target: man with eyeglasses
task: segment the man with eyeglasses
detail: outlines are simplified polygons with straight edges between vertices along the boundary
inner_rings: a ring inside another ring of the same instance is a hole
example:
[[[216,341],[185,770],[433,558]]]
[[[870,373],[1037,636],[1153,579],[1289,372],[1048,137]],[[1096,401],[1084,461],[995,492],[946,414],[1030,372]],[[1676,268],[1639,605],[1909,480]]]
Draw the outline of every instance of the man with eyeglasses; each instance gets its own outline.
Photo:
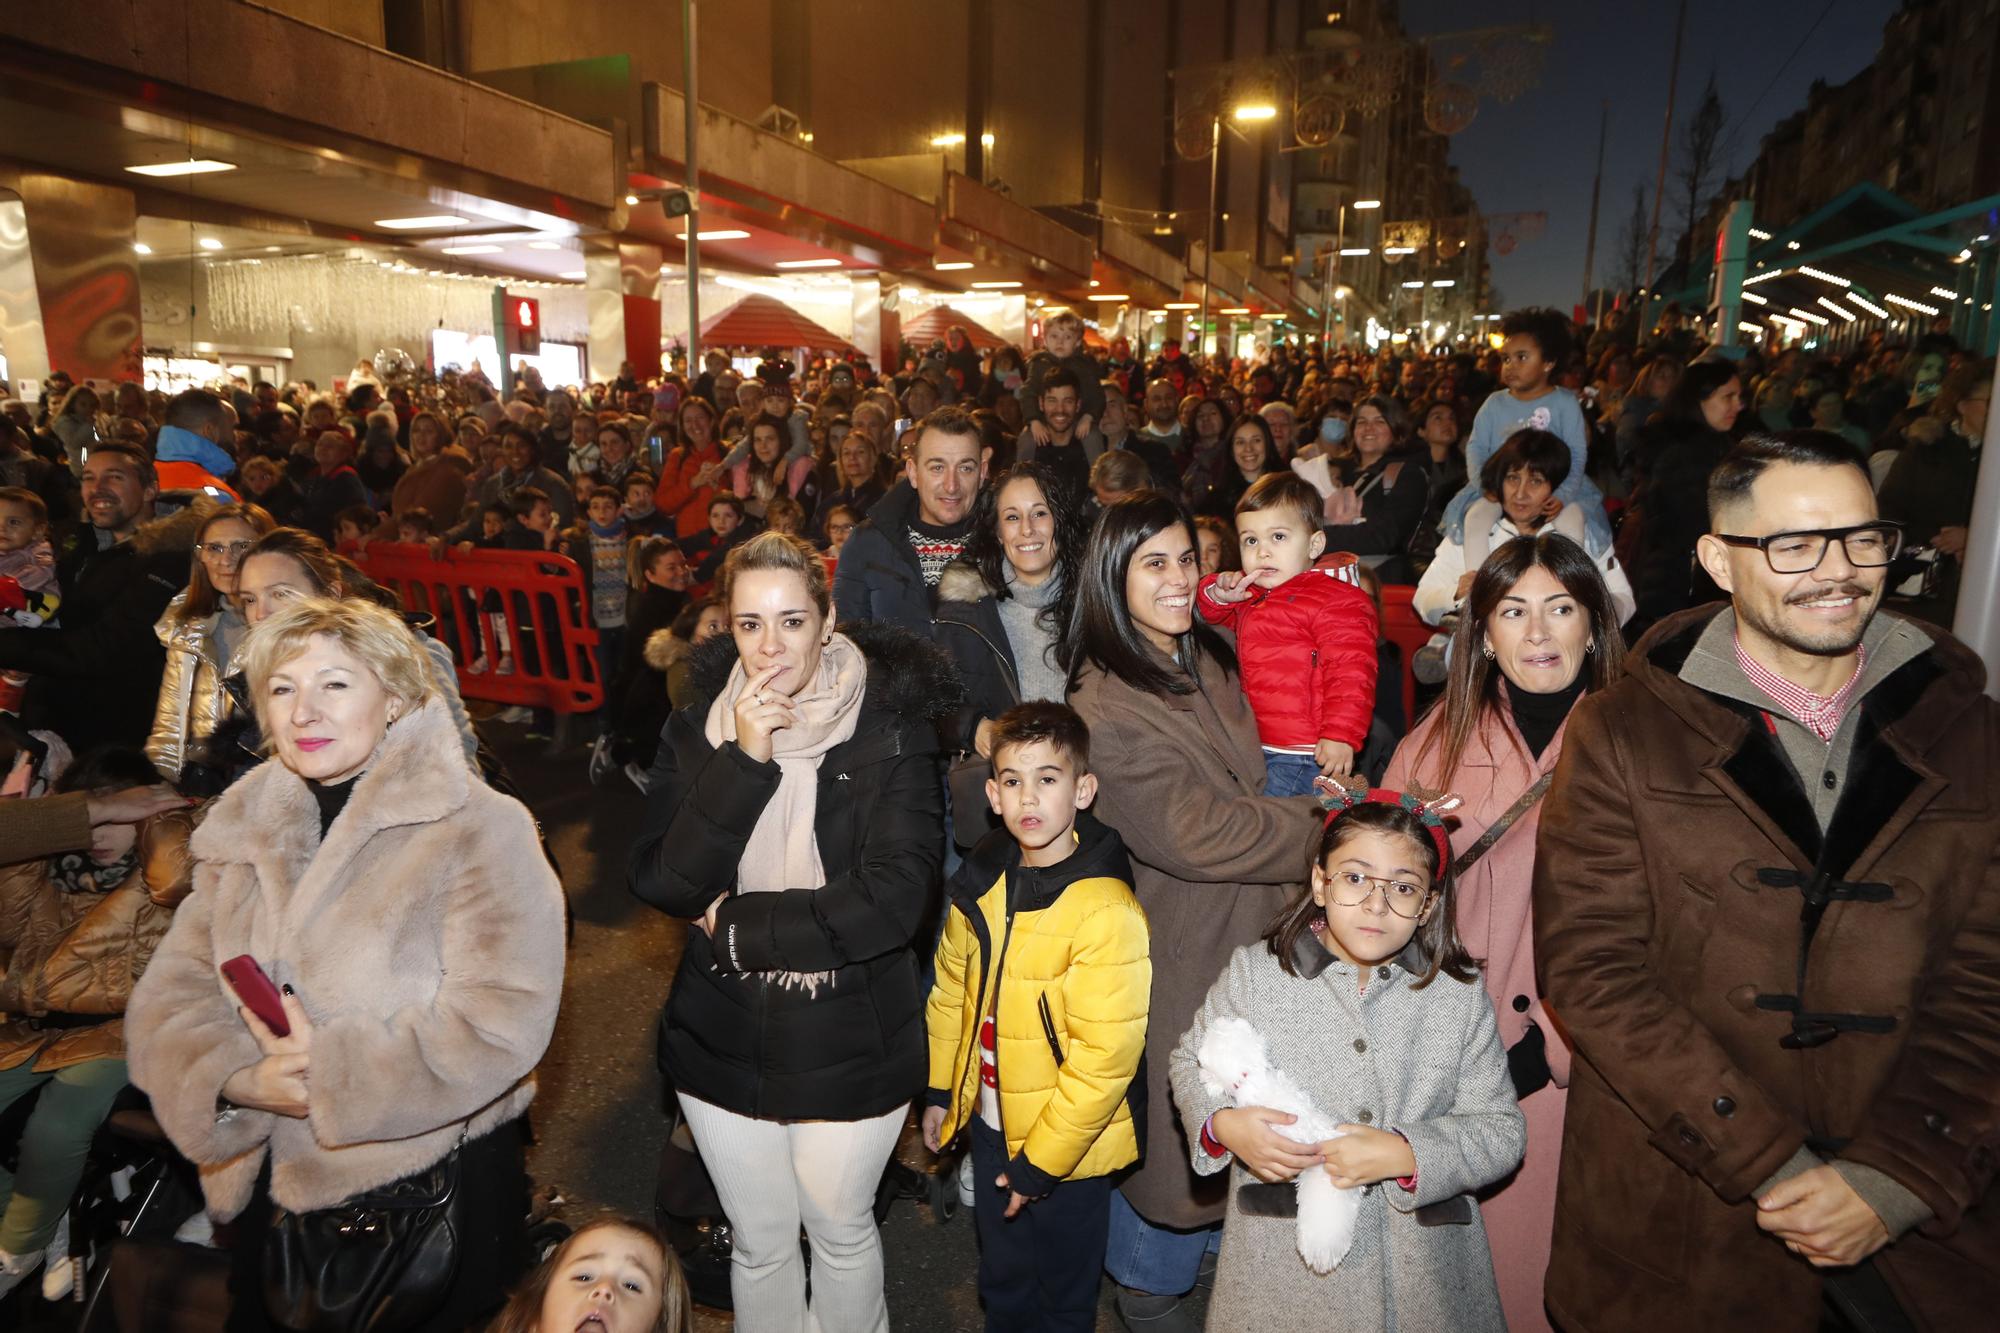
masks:
[[[78,754],[98,743],[140,747],[149,731],[165,662],[164,650],[153,629],[170,601],[189,582],[193,542],[204,517],[218,506],[213,498],[199,496],[191,506],[167,517],[156,514],[159,482],[153,461],[141,447],[119,440],[94,443],[81,470],[81,497],[90,525],[58,564],[58,581],[64,592],[58,623],[38,628],[0,628],[0,669],[31,675],[22,715],[29,726],[52,728]]]
[[[1965,1329],[1992,1326],[2000,1307],[2000,1203],[1993,1185],[2000,1107],[2000,796],[1995,783],[2000,723],[1979,658],[1943,631],[1878,609],[1901,530],[1880,520],[1862,460],[1838,435],[1801,431],[1747,437],[1713,471],[1698,559],[1731,600],[1666,618],[1631,653],[1624,679],[1578,704],[1543,812],[1534,885],[1536,971],[1575,1052],[1546,1301],[1564,1329],[1671,1330]]]

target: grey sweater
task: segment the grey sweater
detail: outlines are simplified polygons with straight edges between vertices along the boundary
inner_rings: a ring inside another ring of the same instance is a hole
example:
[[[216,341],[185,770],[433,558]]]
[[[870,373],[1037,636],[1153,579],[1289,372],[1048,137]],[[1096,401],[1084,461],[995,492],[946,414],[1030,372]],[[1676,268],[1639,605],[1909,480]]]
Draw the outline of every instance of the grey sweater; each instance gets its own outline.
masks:
[[[1023,701],[1048,700],[1063,701],[1066,690],[1066,677],[1056,663],[1056,635],[1039,623],[1040,612],[1054,599],[1058,581],[1053,574],[1036,587],[1018,583],[1010,566],[1001,562],[1010,596],[997,599],[994,605],[1009,643]]]
[[[1505,1330],[1489,1248],[1472,1192],[1507,1175],[1522,1159],[1527,1137],[1484,986],[1441,975],[1419,991],[1424,959],[1415,944],[1359,987],[1355,967],[1339,961],[1306,934],[1294,956],[1301,975],[1289,977],[1261,941],[1237,950],[1171,1056],[1172,1089],[1198,1174],[1229,1170],[1234,1159],[1209,1157],[1199,1142],[1198,1127],[1229,1102],[1203,1090],[1196,1054],[1209,1024],[1230,1015],[1250,1020],[1264,1036],[1274,1065],[1286,1071],[1336,1123],[1365,1123],[1405,1135],[1419,1167],[1414,1192],[1389,1181],[1366,1189],[1352,1248],[1331,1275],[1315,1275],[1296,1252],[1296,1216],[1255,1215],[1244,1208],[1245,1186],[1283,1206],[1294,1191],[1260,1185],[1244,1170],[1232,1170],[1220,1260],[1206,1327],[1211,1331],[1317,1327],[1362,1333],[1372,1330]]]

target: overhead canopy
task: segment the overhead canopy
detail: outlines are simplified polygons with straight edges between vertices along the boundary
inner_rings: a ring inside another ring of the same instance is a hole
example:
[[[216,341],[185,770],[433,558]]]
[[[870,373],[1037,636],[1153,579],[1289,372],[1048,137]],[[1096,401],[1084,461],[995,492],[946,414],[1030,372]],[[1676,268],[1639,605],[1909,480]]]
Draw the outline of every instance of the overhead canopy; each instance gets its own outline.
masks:
[[[955,307],[948,305],[937,306],[902,325],[902,337],[913,345],[921,346],[934,339],[943,339],[951,326],[962,326],[975,349],[988,350],[1006,346],[1004,341]]]
[[[1985,259],[2000,195],[1929,213],[1881,187],[1863,183],[1852,188],[1813,213],[1771,234],[1753,229],[1742,318],[1747,321],[1788,320],[1793,327],[1832,336],[1851,326],[1858,331],[1880,320],[1926,322],[1940,314],[1948,315],[1960,340],[1990,350],[2000,328],[1991,317],[1993,265]],[[1678,264],[1659,282],[1660,295],[1699,307],[1706,301],[1713,255],[1700,246],[1693,268]]]
[[[704,322],[701,341],[707,346],[773,346],[786,348],[799,347],[828,351],[854,351],[850,343],[772,297],[754,292],[732,307]]]

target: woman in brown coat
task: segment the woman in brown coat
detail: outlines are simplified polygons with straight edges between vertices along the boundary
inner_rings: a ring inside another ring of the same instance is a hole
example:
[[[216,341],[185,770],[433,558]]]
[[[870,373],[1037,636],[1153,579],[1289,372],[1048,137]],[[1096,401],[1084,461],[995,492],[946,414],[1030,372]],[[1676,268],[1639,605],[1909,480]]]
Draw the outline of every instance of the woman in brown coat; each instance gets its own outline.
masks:
[[[417,1328],[458,1330],[489,1314],[526,1257],[522,1116],[535,1095],[534,1071],[553,1031],[564,967],[563,898],[526,809],[477,780],[431,678],[430,657],[395,614],[366,602],[311,599],[292,604],[256,624],[243,646],[244,673],[273,757],[237,781],[212,806],[193,840],[195,888],[134,995],[128,1018],[131,1072],[175,1146],[198,1166],[211,1216],[237,1222],[229,1329],[264,1329],[263,1250],[271,1206],[298,1213],[327,1209],[428,1169],[458,1151],[457,1187],[471,1231],[460,1238],[461,1263],[440,1308]],[[247,954],[283,989],[290,1034],[279,1038],[238,1002],[218,967]]]
[[[91,831],[86,848],[0,867],[0,1112],[40,1088],[40,1095],[22,1133],[17,1173],[0,1172],[0,1296],[36,1267],[76,1188],[91,1139],[127,1082],[123,1018],[134,980],[144,971],[190,881],[186,847],[193,816],[179,809],[133,824],[104,824]],[[58,784],[65,790],[101,794],[150,786],[157,779],[143,753],[108,749],[84,757]]]
[[[1259,938],[1301,880],[1321,814],[1313,797],[1264,798],[1265,765],[1252,712],[1241,690],[1230,645],[1190,614],[1199,573],[1192,522],[1178,503],[1162,493],[1144,491],[1107,507],[1097,520],[1081,573],[1072,641],[1064,646],[1072,681],[1068,699],[1089,725],[1099,789],[1096,813],[1124,836],[1134,866],[1136,891],[1149,920],[1155,964],[1147,1036],[1146,1150],[1141,1166],[1114,1194],[1107,1269],[1120,1286],[1119,1309],[1128,1320],[1165,1319],[1195,1283],[1204,1253],[1213,1247],[1226,1202],[1222,1176],[1199,1180],[1191,1170],[1186,1131],[1175,1117],[1168,1075],[1171,1052],[1234,950]]]

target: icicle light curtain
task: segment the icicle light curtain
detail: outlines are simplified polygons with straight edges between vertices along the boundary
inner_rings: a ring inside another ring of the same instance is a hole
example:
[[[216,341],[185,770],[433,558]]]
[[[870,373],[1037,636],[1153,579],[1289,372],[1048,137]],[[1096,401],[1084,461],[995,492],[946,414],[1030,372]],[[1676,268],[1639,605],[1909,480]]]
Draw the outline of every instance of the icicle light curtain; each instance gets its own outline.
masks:
[[[351,334],[359,344],[398,342],[439,327],[470,334],[490,331],[492,278],[431,272],[382,261],[329,255],[222,262],[208,266],[209,321],[214,328],[245,331],[290,329],[309,334]],[[539,298],[544,339],[580,343],[588,341],[589,323],[585,290],[580,284],[508,282],[508,291]]]

